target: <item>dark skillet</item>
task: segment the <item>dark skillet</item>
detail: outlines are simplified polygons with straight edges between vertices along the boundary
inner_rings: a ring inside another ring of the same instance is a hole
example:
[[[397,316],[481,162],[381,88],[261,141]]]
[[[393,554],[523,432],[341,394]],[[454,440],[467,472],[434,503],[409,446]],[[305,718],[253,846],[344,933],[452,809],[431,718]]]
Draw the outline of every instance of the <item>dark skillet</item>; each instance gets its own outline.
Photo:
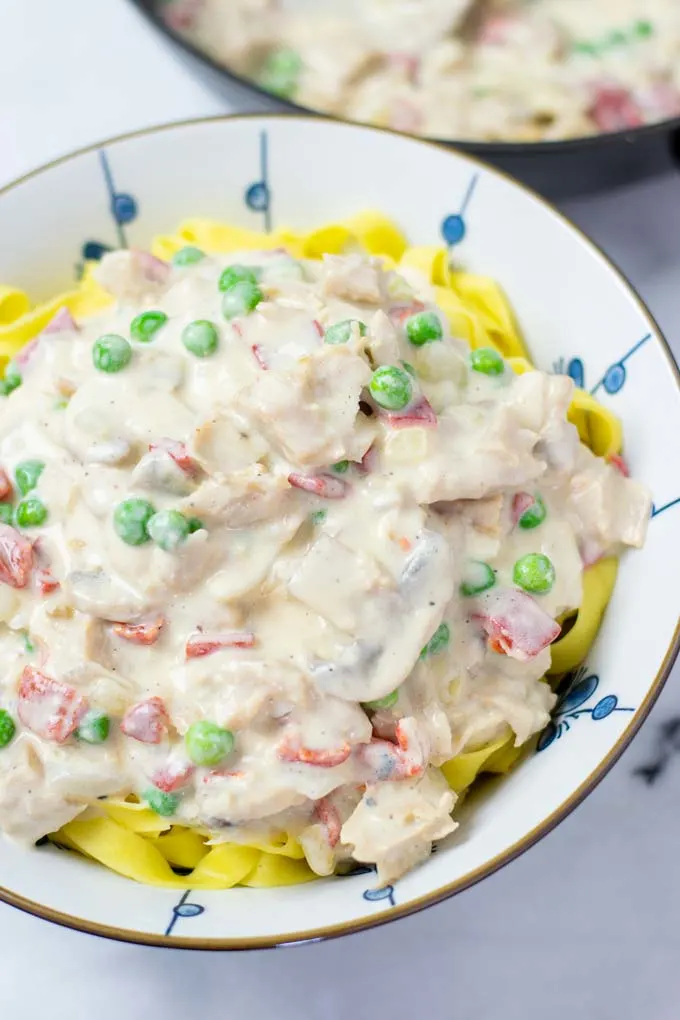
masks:
[[[526,143],[442,141],[442,145],[454,145],[500,167],[551,199],[561,199],[591,194],[671,171],[680,169],[680,116],[644,126],[617,132],[560,141]],[[246,102],[257,96],[267,100],[267,107],[325,116],[319,112],[273,96],[249,80],[234,73],[168,27],[156,11],[158,0],[130,0],[147,19],[185,54],[198,63],[214,84],[236,86]]]

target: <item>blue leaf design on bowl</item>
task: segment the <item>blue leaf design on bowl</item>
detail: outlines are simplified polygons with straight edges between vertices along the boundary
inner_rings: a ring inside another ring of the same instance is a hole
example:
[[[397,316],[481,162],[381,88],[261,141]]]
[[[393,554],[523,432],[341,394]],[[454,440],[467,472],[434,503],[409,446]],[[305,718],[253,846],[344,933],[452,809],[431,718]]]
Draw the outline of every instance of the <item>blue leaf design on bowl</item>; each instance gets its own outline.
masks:
[[[573,381],[577,387],[584,388],[585,374],[583,361],[579,358],[572,358],[569,362],[567,368],[567,374]]]
[[[375,902],[387,899],[392,899],[394,890],[392,886],[389,885],[384,887],[376,889],[368,889],[363,894],[364,899],[371,902]]]
[[[138,207],[135,199],[129,193],[117,193],[112,196],[111,205],[111,211],[117,223],[122,225],[130,223],[137,217],[138,211]]]
[[[183,903],[175,908],[175,913],[179,916],[184,918],[200,916],[204,912],[205,908],[199,904],[191,903]]]
[[[464,238],[466,231],[466,227],[463,218],[460,214],[453,214],[446,217],[441,226],[441,232],[443,237],[447,244],[451,246],[460,243]]]
[[[591,697],[599,685],[599,678],[595,675],[591,675],[586,677],[574,686],[565,696],[558,707],[561,714],[575,710]]]
[[[107,253],[113,249],[109,246],[96,241],[86,241],[83,245],[81,250],[83,259],[88,261],[92,260],[99,261]]]
[[[595,720],[600,720],[605,718],[611,714],[616,708],[618,704],[618,698],[614,695],[608,695],[601,699],[595,706],[592,711],[592,718]]]
[[[614,394],[620,391],[624,384],[626,379],[626,369],[622,363],[616,363],[609,368],[605,374],[603,380],[604,387],[607,393]]]
[[[261,212],[265,211],[269,208],[270,194],[268,187],[265,181],[259,181],[250,185],[247,189],[245,195],[245,200],[246,204],[251,210]]]
[[[537,743],[537,751],[539,752],[551,745],[558,735],[558,730],[555,724],[551,721],[541,734]]]

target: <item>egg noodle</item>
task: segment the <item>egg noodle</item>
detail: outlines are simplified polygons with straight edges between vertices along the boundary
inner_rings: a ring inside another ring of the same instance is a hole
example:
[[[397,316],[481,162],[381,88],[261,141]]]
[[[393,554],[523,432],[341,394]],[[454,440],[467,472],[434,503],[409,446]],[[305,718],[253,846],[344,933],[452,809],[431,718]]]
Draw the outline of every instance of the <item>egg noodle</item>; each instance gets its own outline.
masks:
[[[187,219],[173,235],[156,237],[150,250],[156,257],[167,259],[189,243],[209,253],[285,248],[295,258],[319,259],[324,255],[359,250],[381,257],[388,268],[410,267],[419,269],[434,287],[437,303],[448,318],[453,335],[466,339],[471,348],[494,347],[519,375],[533,368],[504,295],[492,279],[451,268],[445,248],[409,245],[396,226],[378,212],[366,212],[340,223],[329,224],[302,236],[283,229],[267,235],[202,219]],[[302,883],[318,877],[306,863],[301,843],[283,833],[267,842],[245,845],[225,843],[210,846],[208,832],[171,824],[135,798],[98,800],[84,815],[70,822],[49,838],[57,844],[83,854],[122,875],[147,884],[172,888],[223,889],[235,886],[262,887]],[[59,309],[66,306],[76,319],[102,312],[113,300],[96,281],[92,273],[95,263],[87,265],[78,287],[34,308],[23,291],[0,285],[0,365],[3,371],[8,361],[41,332]],[[595,637],[615,583],[618,561],[608,557],[583,570],[583,604],[563,629],[563,635],[551,645],[553,677],[573,670],[584,660]],[[524,750],[514,746],[514,734],[509,732],[483,747],[461,753],[440,767],[455,794],[464,794],[481,773],[507,773]],[[621,452],[622,432],[619,420],[582,389],[576,389],[568,415],[583,442],[598,456],[608,457]]]

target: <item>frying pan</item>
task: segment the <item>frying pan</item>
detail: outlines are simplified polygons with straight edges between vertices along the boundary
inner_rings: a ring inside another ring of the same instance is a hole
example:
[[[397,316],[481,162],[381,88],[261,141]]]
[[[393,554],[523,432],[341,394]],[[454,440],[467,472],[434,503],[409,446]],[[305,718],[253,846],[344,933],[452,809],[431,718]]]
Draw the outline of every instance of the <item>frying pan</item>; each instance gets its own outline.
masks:
[[[592,194],[672,171],[680,171],[680,116],[636,128],[573,139],[529,143],[434,140],[474,154],[506,171],[551,199],[558,200]],[[157,13],[158,0],[131,0],[141,13],[217,86],[230,85],[232,94],[235,86],[245,102],[258,98],[260,107],[326,116],[318,111],[274,96],[251,81],[235,73],[170,28]]]

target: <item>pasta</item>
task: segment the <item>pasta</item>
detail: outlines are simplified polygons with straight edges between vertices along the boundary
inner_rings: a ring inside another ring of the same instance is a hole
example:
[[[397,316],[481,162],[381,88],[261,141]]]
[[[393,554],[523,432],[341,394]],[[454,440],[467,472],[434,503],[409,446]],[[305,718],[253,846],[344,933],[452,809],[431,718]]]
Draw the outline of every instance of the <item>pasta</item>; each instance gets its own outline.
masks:
[[[465,339],[473,350],[492,348],[501,354],[519,376],[533,368],[507,301],[495,281],[450,267],[448,251],[435,247],[410,247],[396,226],[377,212],[364,212],[342,223],[329,224],[304,235],[285,229],[267,235],[202,219],[184,220],[175,234],[157,237],[150,248],[154,256],[167,260],[190,243],[209,253],[286,248],[294,257],[319,259],[326,254],[366,251],[383,259],[391,266],[423,274],[433,289],[434,298],[450,322],[452,333]],[[210,844],[208,834],[171,823],[133,796],[123,800],[113,798],[96,801],[83,814],[61,827],[52,837],[53,841],[136,881],[171,888],[224,889],[239,885],[253,887],[288,885],[318,878],[308,865],[301,844],[285,833],[260,842]],[[20,290],[0,286],[0,355],[4,367],[38,336],[59,309],[66,308],[78,319],[104,310],[112,299],[96,281],[89,264],[78,287],[34,308],[27,295]],[[571,671],[584,659],[596,635],[616,578],[617,560],[609,558],[594,563],[584,572],[582,604],[570,628],[552,645],[552,674]],[[455,794],[463,795],[482,773],[504,773],[513,767],[523,750],[508,727],[501,737],[464,750],[441,766],[441,771]],[[576,391],[568,414],[584,443],[601,456],[620,453],[622,437],[620,422],[586,392]]]

